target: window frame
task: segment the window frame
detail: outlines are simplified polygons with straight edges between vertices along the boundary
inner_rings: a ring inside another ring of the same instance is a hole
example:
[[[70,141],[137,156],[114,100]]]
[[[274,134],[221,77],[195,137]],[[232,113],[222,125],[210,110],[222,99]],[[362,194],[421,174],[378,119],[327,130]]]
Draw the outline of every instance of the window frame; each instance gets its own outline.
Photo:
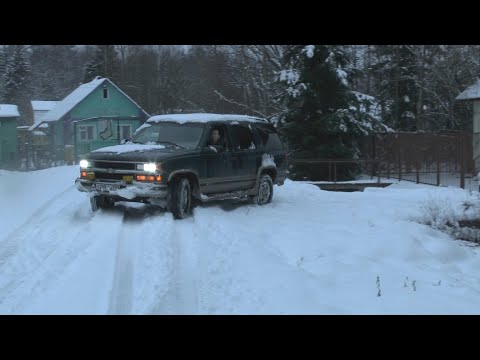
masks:
[[[109,99],[109,90],[107,86],[104,86],[102,90],[103,99]]]
[[[132,128],[133,128],[131,124],[120,124],[120,139],[128,139],[132,138]],[[128,127],[129,129],[129,137],[125,137],[124,134],[124,130],[123,132],[124,127]]]
[[[96,140],[95,126],[93,125],[80,125],[78,129],[78,141],[83,142],[87,142]],[[88,129],[91,128],[92,130],[92,137],[90,140],[88,137]],[[84,139],[82,139],[82,132],[85,132],[86,136],[86,138]]]
[[[254,128],[255,127],[250,124],[240,123],[230,123],[228,129],[230,136],[231,141],[230,142],[232,151],[254,151],[258,150],[258,139]],[[238,137],[234,135],[235,129],[236,127],[241,128],[247,129],[251,136],[250,138],[253,143],[255,147],[256,148],[235,148],[235,146],[240,146],[238,143]]]

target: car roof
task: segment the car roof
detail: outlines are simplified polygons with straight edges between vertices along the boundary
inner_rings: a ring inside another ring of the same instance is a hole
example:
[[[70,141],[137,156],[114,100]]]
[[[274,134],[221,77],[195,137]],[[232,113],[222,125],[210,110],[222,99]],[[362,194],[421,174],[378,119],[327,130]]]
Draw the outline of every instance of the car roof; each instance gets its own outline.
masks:
[[[147,120],[147,123],[169,122],[186,123],[198,123],[221,122],[241,122],[268,123],[265,119],[246,115],[230,114],[223,114],[201,113],[192,113],[190,114],[173,114],[159,115],[153,116]]]

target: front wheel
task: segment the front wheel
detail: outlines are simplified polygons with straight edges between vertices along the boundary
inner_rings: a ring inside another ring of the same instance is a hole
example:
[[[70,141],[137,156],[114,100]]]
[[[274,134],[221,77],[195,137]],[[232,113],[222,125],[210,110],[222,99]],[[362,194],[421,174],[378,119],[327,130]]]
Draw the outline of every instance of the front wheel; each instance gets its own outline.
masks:
[[[95,196],[90,197],[90,203],[92,211],[95,212],[100,208],[105,209],[109,209],[113,207],[114,207],[115,201],[111,198],[99,195],[95,195]]]
[[[265,174],[261,176],[261,177],[257,194],[253,196],[248,196],[251,203],[259,205],[264,205],[272,201],[273,193],[273,182],[269,174]]]
[[[190,214],[191,210],[192,201],[191,190],[190,182],[185,178],[178,178],[173,180],[170,190],[170,209],[175,219],[182,219],[186,217]]]

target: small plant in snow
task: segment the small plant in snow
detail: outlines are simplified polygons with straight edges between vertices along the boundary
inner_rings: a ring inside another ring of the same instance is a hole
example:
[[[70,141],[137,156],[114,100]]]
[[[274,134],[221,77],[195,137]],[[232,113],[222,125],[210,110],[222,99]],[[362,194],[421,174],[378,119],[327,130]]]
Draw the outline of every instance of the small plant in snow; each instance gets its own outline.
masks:
[[[377,293],[377,297],[380,297],[381,295],[380,280],[379,276],[377,276],[376,285],[377,283],[377,288],[378,292]]]
[[[459,226],[455,218],[455,213],[450,203],[447,199],[442,200],[438,199],[429,199],[420,205],[420,209],[421,209],[424,215],[420,222],[422,222],[433,227],[437,229],[443,229],[447,226]]]
[[[412,283],[413,291],[416,291],[416,280],[413,280]]]
[[[407,276],[404,282],[404,287],[407,287],[408,277],[409,276]]]
[[[464,212],[468,212],[467,211],[474,208],[475,207],[475,203],[473,201],[469,200],[465,200],[462,204],[464,211]]]
[[[457,213],[447,199],[442,200],[438,199],[431,199],[422,203],[421,208],[423,214],[419,222],[430,226],[447,234],[456,239],[466,240],[471,242],[480,243],[480,230],[477,225],[480,221],[480,193],[466,192],[467,198],[460,204]],[[463,222],[463,226],[459,224]]]

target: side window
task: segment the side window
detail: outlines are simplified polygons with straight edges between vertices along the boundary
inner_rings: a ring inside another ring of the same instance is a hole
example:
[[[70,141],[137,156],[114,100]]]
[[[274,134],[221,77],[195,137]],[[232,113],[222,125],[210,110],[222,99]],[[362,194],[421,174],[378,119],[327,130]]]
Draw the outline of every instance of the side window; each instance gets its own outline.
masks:
[[[256,148],[255,141],[255,137],[252,131],[248,126],[238,125],[231,125],[232,149],[235,150],[255,150]]]
[[[283,149],[283,144],[278,134],[275,130],[275,129],[268,126],[261,125],[257,125],[256,128],[265,150],[279,149]]]
[[[229,147],[229,140],[227,136],[227,132],[225,128],[225,125],[221,124],[213,124],[208,130],[207,144],[210,141],[213,130],[218,130],[220,138],[220,140],[224,142],[227,148]]]

